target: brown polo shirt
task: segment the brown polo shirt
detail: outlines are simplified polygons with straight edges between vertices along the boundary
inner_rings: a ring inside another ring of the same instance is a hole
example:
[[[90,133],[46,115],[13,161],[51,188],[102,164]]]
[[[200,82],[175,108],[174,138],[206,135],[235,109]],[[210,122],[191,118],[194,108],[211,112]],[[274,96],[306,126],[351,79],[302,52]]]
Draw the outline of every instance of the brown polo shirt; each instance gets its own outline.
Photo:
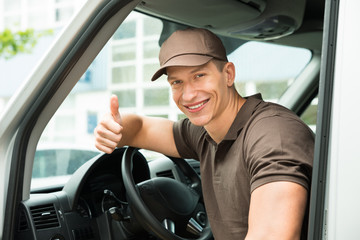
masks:
[[[188,119],[184,119],[174,124],[174,137],[178,152],[184,158],[191,158],[199,160],[202,182],[202,187],[207,213],[215,239],[244,239],[247,233],[249,208],[251,192],[258,187],[264,184],[276,181],[289,181],[297,183],[309,190],[311,178],[314,142],[313,132],[291,111],[277,104],[264,102],[259,94],[248,98],[238,113],[223,141],[218,144],[212,140],[203,127],[193,125]],[[305,230],[302,237],[307,236]]]

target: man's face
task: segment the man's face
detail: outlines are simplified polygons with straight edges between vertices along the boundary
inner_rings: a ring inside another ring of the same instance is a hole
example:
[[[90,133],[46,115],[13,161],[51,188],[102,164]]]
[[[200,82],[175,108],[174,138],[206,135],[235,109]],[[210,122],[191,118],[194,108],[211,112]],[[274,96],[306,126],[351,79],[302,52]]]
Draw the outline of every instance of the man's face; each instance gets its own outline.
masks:
[[[224,69],[221,73],[214,63],[211,61],[203,65],[191,67],[168,67],[167,69],[168,81],[172,89],[173,99],[179,108],[189,119],[194,124],[200,126],[205,126],[212,122],[216,122],[216,120],[225,110],[229,102],[229,97],[231,89],[227,77],[228,75]]]

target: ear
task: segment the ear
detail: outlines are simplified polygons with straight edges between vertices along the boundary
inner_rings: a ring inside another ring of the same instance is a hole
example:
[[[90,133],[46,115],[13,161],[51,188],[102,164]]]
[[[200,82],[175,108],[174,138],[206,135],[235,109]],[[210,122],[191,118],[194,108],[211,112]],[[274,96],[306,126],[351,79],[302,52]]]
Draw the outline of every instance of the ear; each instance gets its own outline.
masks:
[[[235,67],[233,63],[231,62],[227,62],[224,67],[223,69],[224,73],[225,75],[226,73],[226,80],[228,87],[229,87],[233,86],[235,79]]]

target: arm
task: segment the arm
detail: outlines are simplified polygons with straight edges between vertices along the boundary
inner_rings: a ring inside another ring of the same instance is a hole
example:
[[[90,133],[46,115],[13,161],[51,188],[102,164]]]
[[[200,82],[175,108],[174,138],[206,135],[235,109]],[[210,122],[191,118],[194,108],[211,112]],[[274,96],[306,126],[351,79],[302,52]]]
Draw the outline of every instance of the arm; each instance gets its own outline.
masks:
[[[126,145],[156,151],[170,156],[179,157],[173,136],[173,122],[167,119],[146,117],[140,116],[134,114],[126,115],[121,117],[118,108],[118,99],[116,96],[112,96],[110,100],[110,112],[105,115],[94,130],[95,138],[95,146],[100,150],[107,153],[111,153],[117,147],[121,147]]]
[[[249,218],[249,226],[246,240],[261,239],[278,239],[285,240],[300,239],[302,224],[306,209],[307,199],[307,190],[302,186],[296,183],[290,182],[272,182],[259,187],[252,192],[250,203]]]

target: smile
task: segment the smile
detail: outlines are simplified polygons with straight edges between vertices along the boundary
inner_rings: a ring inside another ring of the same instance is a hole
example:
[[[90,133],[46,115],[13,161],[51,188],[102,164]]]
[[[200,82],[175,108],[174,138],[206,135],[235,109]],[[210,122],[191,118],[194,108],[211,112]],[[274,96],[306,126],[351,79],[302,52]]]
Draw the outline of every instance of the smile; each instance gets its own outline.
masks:
[[[189,106],[190,105],[184,106],[191,111],[196,111],[202,109],[202,107],[210,100],[208,99],[204,101],[195,105]]]

